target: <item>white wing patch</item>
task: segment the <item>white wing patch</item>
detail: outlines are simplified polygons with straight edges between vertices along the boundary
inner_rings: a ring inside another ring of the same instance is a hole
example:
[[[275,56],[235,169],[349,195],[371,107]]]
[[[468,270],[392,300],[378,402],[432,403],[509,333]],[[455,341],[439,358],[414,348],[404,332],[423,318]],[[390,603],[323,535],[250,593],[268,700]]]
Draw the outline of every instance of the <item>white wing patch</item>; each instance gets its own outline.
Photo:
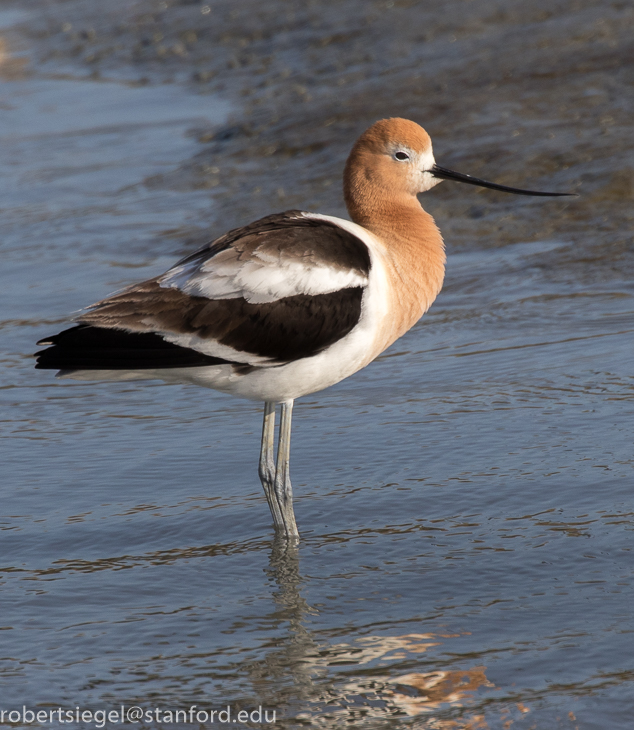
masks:
[[[194,334],[177,334],[165,332],[162,335],[164,339],[173,344],[192,349],[207,355],[224,359],[230,362],[261,366],[262,367],[269,365],[278,365],[279,363],[272,358],[248,352],[243,352],[232,347],[224,345],[213,339],[206,338],[202,338]]]
[[[301,257],[284,255],[284,251],[256,249],[246,256],[233,248],[229,248],[206,260],[195,260],[173,267],[159,279],[160,286],[166,288],[176,288],[189,295],[217,299],[244,298],[247,302],[255,304],[273,302],[283,298],[298,295],[315,295],[331,293],[345,288],[367,286],[367,277],[359,271],[329,265],[323,261],[316,261],[308,254]]]

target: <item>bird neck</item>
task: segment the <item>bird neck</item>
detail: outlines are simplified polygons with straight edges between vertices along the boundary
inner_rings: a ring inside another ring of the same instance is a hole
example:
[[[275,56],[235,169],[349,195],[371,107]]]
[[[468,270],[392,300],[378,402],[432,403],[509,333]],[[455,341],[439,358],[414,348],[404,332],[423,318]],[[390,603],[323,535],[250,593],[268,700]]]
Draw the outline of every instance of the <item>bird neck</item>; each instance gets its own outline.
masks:
[[[442,237],[431,215],[424,211],[416,197],[399,191],[394,192],[382,185],[378,185],[367,175],[353,175],[347,169],[344,184],[345,203],[352,220],[374,234],[384,245],[386,262],[405,297],[411,302],[411,317],[420,317],[429,307],[442,287],[446,259]]]

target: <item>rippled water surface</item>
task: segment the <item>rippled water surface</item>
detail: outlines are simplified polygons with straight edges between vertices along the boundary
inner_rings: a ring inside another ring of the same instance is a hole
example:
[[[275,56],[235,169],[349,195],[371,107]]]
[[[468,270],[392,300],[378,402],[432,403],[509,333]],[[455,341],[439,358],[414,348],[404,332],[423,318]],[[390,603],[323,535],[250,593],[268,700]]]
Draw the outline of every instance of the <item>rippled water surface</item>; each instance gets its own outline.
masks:
[[[550,728],[630,728],[634,703],[633,538],[633,294],[631,90],[632,12],[627,4],[446,3],[446,12],[416,3],[229,5],[179,2],[73,3],[0,4],[1,372],[0,709],[157,707],[174,711],[191,707],[274,710],[281,727]],[[301,546],[289,550],[273,541],[270,517],[257,475],[261,407],[210,391],[174,385],[64,382],[33,368],[34,342],[64,326],[70,314],[121,286],[160,272],[199,242],[268,211],[300,206],[342,215],[338,177],[352,139],[375,117],[408,115],[430,127],[439,163],[507,184],[579,191],[575,200],[522,199],[445,183],[421,199],[445,232],[449,256],[446,287],[426,317],[374,364],[340,385],[297,401],[291,459]],[[152,718],[138,726],[175,727]]]

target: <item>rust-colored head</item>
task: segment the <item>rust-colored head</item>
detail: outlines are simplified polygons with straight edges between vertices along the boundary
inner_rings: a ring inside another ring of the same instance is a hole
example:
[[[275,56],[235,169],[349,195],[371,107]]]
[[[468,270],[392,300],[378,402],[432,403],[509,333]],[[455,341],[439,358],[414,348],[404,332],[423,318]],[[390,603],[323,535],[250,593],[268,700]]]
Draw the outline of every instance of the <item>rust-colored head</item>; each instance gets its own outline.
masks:
[[[362,211],[377,210],[389,204],[411,202],[416,195],[429,189],[440,182],[431,172],[434,162],[431,139],[424,129],[414,122],[399,118],[391,118],[378,121],[362,134],[355,143],[347,161],[344,174],[344,194],[347,207],[354,220],[368,218]]]
[[[363,149],[375,154],[391,154],[399,145],[422,154],[431,153],[431,139],[425,130],[419,125],[412,121],[400,118],[390,118],[377,121],[359,137],[354,146],[353,151]]]
[[[435,164],[430,138],[423,128],[411,121],[397,117],[378,121],[361,135],[354,145],[347,161],[344,176],[344,193],[349,212],[356,221],[355,215],[367,218],[370,210],[370,218],[388,202],[393,206],[412,204],[412,199],[419,193],[424,192],[444,180],[450,180],[520,195],[551,197],[572,196],[577,194],[540,191],[505,186],[441,167]],[[377,205],[378,198],[383,198],[385,204]],[[359,212],[365,210],[364,216]]]

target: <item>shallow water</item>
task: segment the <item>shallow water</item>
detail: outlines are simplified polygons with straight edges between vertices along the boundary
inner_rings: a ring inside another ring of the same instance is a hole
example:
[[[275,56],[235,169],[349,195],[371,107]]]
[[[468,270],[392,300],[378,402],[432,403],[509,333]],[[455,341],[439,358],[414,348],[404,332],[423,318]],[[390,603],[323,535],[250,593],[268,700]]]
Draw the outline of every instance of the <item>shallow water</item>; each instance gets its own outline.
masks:
[[[36,63],[47,38],[34,39],[9,30],[0,83],[2,209],[2,454],[0,708],[108,710],[135,705],[154,711],[201,709],[269,709],[282,727],[551,728],[630,728],[633,699],[632,538],[634,523],[632,440],[633,407],[631,235],[630,152],[595,159],[592,182],[576,147],[572,172],[559,159],[549,185],[591,185],[585,202],[533,201],[439,187],[423,200],[447,234],[449,254],[446,287],[426,317],[373,365],[341,384],[296,403],[292,465],[301,546],[294,550],[275,543],[257,471],[260,407],[184,385],[65,382],[33,369],[34,342],[64,326],[70,313],[127,283],[160,272],[216,222],[230,194],[251,189],[254,216],[275,196],[278,208],[319,203],[326,164],[341,168],[341,155],[326,163],[316,150],[314,196],[279,181],[307,163],[300,153],[253,173],[261,158],[225,152],[221,165],[235,165],[217,189],[214,149],[201,128],[233,138],[240,101],[209,87],[194,89],[175,73],[173,83],[140,82],[134,65],[121,62],[111,74],[90,75],[75,58]],[[547,172],[548,140],[533,139],[529,148],[541,176]],[[26,12],[9,6],[0,12],[0,28],[32,21]],[[474,125],[475,150],[497,145],[494,133]],[[48,24],[67,22],[68,4],[50,3]],[[470,46],[483,30],[469,27],[459,39],[468,66]],[[170,727],[155,717],[138,726]]]

